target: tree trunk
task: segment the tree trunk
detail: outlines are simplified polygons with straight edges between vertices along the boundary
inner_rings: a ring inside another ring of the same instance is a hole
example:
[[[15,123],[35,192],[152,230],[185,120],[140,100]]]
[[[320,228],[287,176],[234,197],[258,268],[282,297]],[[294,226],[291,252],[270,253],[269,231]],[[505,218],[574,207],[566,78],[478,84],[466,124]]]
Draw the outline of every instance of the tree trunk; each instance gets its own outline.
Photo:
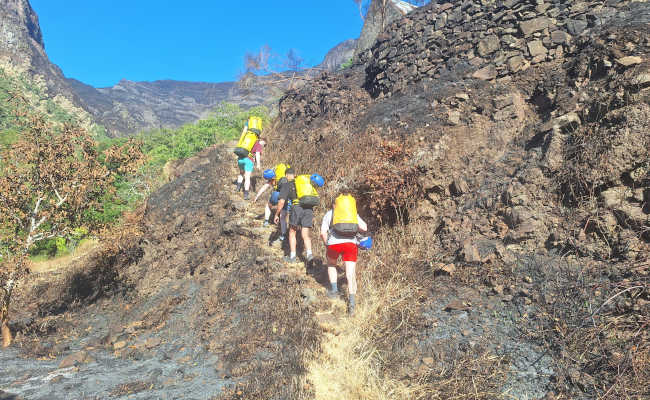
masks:
[[[10,346],[12,342],[12,337],[11,332],[8,325],[8,321],[3,319],[0,323],[0,328],[2,335],[2,339],[3,343],[2,348],[6,348]]]

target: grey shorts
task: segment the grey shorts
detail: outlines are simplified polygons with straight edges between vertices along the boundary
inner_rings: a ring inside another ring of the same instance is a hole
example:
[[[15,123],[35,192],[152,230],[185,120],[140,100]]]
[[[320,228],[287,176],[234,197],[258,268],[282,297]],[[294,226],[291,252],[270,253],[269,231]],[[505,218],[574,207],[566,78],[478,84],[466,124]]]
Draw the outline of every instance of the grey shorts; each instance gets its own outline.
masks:
[[[304,208],[299,205],[293,205],[290,212],[289,219],[289,224],[292,226],[300,226],[305,228],[309,228],[313,227],[313,208]]]

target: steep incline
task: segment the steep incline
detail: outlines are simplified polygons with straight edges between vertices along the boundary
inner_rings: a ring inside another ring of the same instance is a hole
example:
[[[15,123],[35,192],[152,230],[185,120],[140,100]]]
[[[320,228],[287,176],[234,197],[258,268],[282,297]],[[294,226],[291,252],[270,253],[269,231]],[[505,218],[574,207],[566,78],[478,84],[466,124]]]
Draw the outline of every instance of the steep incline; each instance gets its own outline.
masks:
[[[308,361],[318,349],[321,332],[316,311],[323,310],[327,321],[335,320],[321,284],[306,272],[304,264],[289,268],[282,261],[282,250],[267,246],[274,230],[262,227],[261,215],[263,204],[251,205],[235,194],[231,180],[235,173],[231,147],[222,146],[209,149],[181,164],[174,173],[176,179],[164,186],[148,200],[142,227],[144,231],[140,242],[130,242],[119,259],[105,259],[99,254],[86,257],[70,270],[38,275],[22,291],[13,311],[16,317],[12,327],[18,334],[15,349],[0,352],[0,360],[4,367],[0,382],[0,389],[31,399],[76,398],[214,398],[291,398],[309,391],[304,378]],[[345,313],[343,304],[336,313]]]
[[[448,398],[452,393],[469,398],[625,398],[643,398],[647,390],[650,340],[645,329],[650,311],[650,79],[650,7],[646,1],[470,1],[433,3],[413,11],[380,34],[369,55],[347,71],[322,76],[303,89],[290,92],[280,101],[280,124],[270,146],[302,170],[317,171],[326,177],[325,197],[333,196],[342,187],[357,194],[365,214],[390,243],[376,250],[369,267],[374,276],[360,287],[384,288],[400,309],[381,308],[374,324],[363,325],[381,377],[426,386],[419,392],[425,398]],[[410,300],[401,300],[401,292],[410,292]],[[463,375],[463,368],[471,368],[471,376]]]

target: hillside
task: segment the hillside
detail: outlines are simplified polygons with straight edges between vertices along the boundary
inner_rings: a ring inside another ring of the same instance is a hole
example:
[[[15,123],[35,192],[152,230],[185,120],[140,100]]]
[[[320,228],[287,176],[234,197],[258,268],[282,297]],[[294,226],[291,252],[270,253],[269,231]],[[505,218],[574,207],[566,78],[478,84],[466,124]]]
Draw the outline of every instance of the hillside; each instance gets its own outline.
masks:
[[[470,1],[433,3],[412,11],[386,27],[368,51],[340,73],[326,73],[281,97],[277,121],[266,129],[265,167],[288,161],[301,173],[319,172],[327,180],[319,195],[324,206],[343,190],[353,192],[374,236],[375,248],[360,255],[358,312],[350,318],[342,301],[327,299],[323,244],[315,243],[316,260],[288,266],[281,258],[285,250],[268,245],[276,232],[261,225],[263,203],[243,202],[231,184],[236,174],[231,146],[213,146],[177,165],[169,176],[176,177],[153,194],[116,235],[109,248],[80,259],[67,270],[31,276],[12,307],[16,346],[0,353],[6,372],[0,379],[0,390],[31,399],[54,399],[58,393],[99,398],[348,399],[646,399],[650,390],[650,73],[650,3],[638,1]],[[317,225],[326,210],[318,208]],[[338,278],[345,293],[345,277]]]

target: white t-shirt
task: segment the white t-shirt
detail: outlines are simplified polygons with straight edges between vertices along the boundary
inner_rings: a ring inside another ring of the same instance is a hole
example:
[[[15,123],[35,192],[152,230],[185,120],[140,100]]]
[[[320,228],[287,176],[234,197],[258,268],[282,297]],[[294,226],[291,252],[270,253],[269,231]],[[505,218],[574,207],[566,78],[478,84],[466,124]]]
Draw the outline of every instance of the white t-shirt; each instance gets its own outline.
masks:
[[[327,246],[331,245],[343,243],[357,243],[356,237],[346,237],[338,236],[336,232],[332,229],[330,229],[330,225],[332,221],[333,214],[333,210],[329,210],[324,216],[322,221],[321,230],[321,234],[328,234]],[[367,225],[365,221],[357,214],[359,230],[363,232],[367,231]]]

